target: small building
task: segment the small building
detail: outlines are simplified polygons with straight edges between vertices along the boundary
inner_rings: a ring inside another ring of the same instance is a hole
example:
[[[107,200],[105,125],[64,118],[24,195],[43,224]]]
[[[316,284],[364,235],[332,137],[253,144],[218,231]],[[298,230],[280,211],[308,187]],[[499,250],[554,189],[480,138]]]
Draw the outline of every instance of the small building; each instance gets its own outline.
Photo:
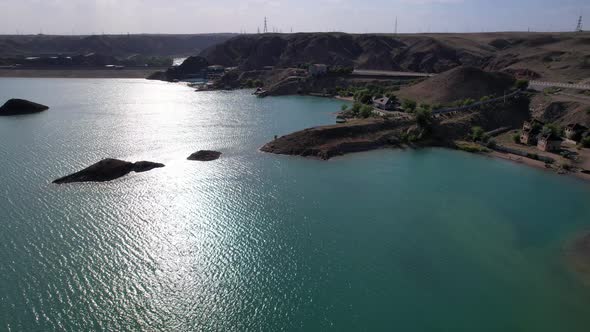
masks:
[[[379,109],[388,111],[392,111],[396,108],[397,104],[397,103],[394,99],[386,97],[381,97],[383,98],[374,98],[372,99],[373,105],[374,107]]]
[[[544,123],[538,120],[534,119],[533,120],[524,122],[522,132],[520,138],[520,143],[527,145],[533,145],[537,144],[537,139],[544,125]]]
[[[561,145],[563,140],[561,138],[550,133],[543,135],[539,135],[538,141],[537,148],[542,151],[551,152],[559,151],[561,149]]]
[[[570,124],[565,127],[565,136],[569,139],[576,141],[579,140],[582,136],[588,129],[587,127],[578,123],[574,123],[576,124]]]
[[[327,74],[328,69],[327,65],[323,64],[313,64],[309,66],[308,71],[309,75],[312,76],[321,76]]]

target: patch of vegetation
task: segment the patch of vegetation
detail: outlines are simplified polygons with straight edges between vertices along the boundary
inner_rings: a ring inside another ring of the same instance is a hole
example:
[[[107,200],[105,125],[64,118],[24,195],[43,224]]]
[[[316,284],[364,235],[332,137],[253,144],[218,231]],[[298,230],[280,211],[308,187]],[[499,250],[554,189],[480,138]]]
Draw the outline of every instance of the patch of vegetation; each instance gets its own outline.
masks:
[[[369,105],[362,105],[360,108],[360,110],[359,115],[363,118],[367,118],[371,116],[373,112],[373,107]]]
[[[580,143],[581,146],[585,148],[590,148],[590,136],[586,136],[588,137],[583,138]]]
[[[458,142],[456,145],[457,149],[463,151],[473,153],[487,153],[492,152],[487,148],[483,147],[477,144],[470,143],[466,142]]]
[[[526,90],[527,89],[529,85],[529,81],[525,79],[520,79],[515,82],[515,87],[518,89],[522,90]]]
[[[544,88],[543,93],[545,95],[551,95],[561,91],[561,89],[554,87]]]
[[[531,159],[538,160],[539,160],[539,155],[535,153],[527,153],[526,157]]]
[[[513,142],[518,144],[519,142],[520,144],[520,133],[516,133],[512,135]]]
[[[480,141],[484,137],[485,133],[484,129],[482,127],[478,126],[475,126],[471,128],[471,132],[470,137],[472,141]]]
[[[258,79],[254,80],[250,79],[248,79],[244,81],[241,81],[241,85],[246,88],[254,88],[263,87],[263,83],[262,81]]]
[[[354,70],[354,68],[349,66],[329,66],[328,69],[328,73],[333,74],[342,75],[346,75],[351,74]]]
[[[404,110],[404,111],[409,113],[414,112],[417,106],[417,104],[415,101],[407,99],[404,99],[401,106]]]
[[[348,105],[344,104],[342,105],[341,106],[341,111],[346,111],[348,109]]]
[[[428,133],[432,128],[433,122],[434,120],[432,112],[430,109],[420,108],[416,111],[416,122],[419,128],[423,130],[423,132]]]

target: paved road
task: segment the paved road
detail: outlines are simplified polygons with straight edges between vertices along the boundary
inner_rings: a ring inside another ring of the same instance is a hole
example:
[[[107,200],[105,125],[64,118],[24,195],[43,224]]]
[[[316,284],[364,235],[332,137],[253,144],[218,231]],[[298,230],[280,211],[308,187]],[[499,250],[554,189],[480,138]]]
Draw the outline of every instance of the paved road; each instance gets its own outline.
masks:
[[[377,70],[357,70],[359,69],[353,71],[352,75],[365,76],[378,76],[401,77],[429,77],[434,76],[434,74],[414,72],[393,71]]]
[[[590,90],[590,85],[580,84],[563,83],[559,82],[548,82],[532,80],[532,81],[528,82],[531,87],[538,87],[540,88],[553,87],[569,89],[588,90]]]

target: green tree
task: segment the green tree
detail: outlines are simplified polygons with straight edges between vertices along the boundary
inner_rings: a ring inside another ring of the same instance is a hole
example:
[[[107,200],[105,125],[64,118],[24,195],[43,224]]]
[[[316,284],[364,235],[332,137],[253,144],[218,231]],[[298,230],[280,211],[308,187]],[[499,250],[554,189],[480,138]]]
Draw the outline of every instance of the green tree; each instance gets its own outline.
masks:
[[[360,113],[360,109],[364,105],[358,102],[354,102],[353,107],[352,105],[351,110],[353,114],[355,117],[359,115]]]
[[[342,105],[341,106],[341,111],[346,111],[348,109],[348,105],[344,104]]]
[[[520,135],[519,133],[515,133],[512,137],[512,138],[515,144],[516,143],[520,143]]]
[[[544,135],[550,134],[556,137],[562,136],[561,135],[561,129],[558,125],[551,123],[544,126],[541,132]]]
[[[471,139],[474,141],[478,141],[482,140],[485,134],[485,132],[483,128],[479,126],[475,126],[471,128]]]
[[[431,128],[433,123],[433,118],[432,111],[428,109],[420,108],[416,111],[416,120],[418,127],[424,130],[425,131],[430,131]]]
[[[405,99],[402,103],[402,108],[407,112],[413,112],[416,108],[417,104],[415,101],[407,99]]]
[[[373,112],[373,107],[369,105],[362,105],[360,109],[360,116],[363,118],[367,118],[371,116]]]

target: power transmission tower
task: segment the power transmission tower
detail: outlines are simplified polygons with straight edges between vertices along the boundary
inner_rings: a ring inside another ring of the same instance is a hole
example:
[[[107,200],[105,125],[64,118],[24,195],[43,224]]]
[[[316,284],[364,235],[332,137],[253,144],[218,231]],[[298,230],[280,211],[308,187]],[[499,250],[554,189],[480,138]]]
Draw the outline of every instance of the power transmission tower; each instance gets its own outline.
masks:
[[[268,17],[264,17],[264,27],[263,31],[264,33],[268,33],[267,18]]]
[[[396,15],[395,22],[395,30],[394,34],[397,35],[398,29],[398,19]]]
[[[576,32],[582,32],[583,30],[582,21],[582,17],[580,14],[578,21],[576,29]]]

